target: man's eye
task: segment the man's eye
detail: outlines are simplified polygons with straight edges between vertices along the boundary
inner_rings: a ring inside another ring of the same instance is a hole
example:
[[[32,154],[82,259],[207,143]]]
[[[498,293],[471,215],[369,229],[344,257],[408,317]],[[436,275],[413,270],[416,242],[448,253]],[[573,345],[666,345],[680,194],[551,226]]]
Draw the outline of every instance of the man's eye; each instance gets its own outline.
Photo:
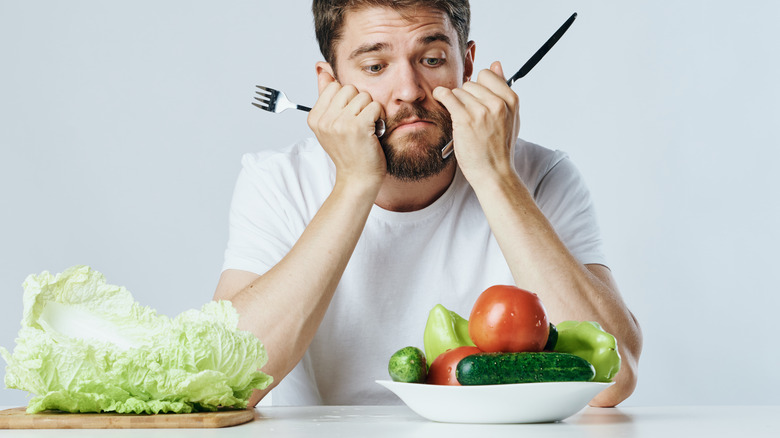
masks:
[[[438,58],[424,58],[423,61],[425,65],[430,66],[436,66],[440,65],[444,63],[444,59]]]
[[[371,73],[378,73],[382,71],[384,67],[384,65],[380,64],[376,64],[372,65],[366,66],[363,68],[365,72]]]

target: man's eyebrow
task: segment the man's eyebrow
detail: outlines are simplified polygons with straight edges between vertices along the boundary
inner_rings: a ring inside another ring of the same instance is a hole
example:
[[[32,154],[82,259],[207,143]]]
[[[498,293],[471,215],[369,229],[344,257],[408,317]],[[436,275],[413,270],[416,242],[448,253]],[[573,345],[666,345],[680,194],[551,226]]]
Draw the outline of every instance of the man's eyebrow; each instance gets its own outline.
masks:
[[[350,60],[355,58],[361,55],[374,52],[378,52],[386,50],[389,48],[389,44],[379,42],[381,43],[371,43],[360,46],[351,53],[348,58]]]
[[[350,53],[348,59],[351,60],[364,54],[384,51],[390,49],[390,44],[382,42],[377,43],[370,43],[362,45]],[[443,33],[438,32],[433,34],[423,36],[418,39],[418,42],[423,45],[426,45],[441,41],[451,46],[452,44],[450,37]]]
[[[422,44],[427,45],[439,41],[443,42],[450,46],[452,45],[451,40],[446,34],[438,32],[433,34],[428,35],[421,37],[418,41]]]

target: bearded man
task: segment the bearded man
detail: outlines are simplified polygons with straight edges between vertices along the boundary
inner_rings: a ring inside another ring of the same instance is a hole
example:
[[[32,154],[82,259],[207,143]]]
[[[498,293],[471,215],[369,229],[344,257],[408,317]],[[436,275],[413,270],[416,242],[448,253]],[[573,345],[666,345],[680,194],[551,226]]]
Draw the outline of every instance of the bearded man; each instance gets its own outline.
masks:
[[[472,79],[476,44],[468,39],[470,13],[468,0],[314,0],[313,9],[316,33],[324,60],[316,63],[319,97],[307,120],[315,136],[283,149],[245,155],[232,202],[229,241],[215,299],[229,299],[240,313],[240,328],[252,331],[266,346],[270,360],[264,370],[276,379],[272,388],[253,394],[252,405],[273,389],[273,405],[342,405],[399,403],[399,399],[373,381],[387,378],[387,361],[394,351],[406,345],[421,345],[427,314],[437,303],[466,316],[479,294],[493,284],[511,284],[538,294],[552,320],[595,320],[617,338],[623,363],[615,384],[590,401],[595,406],[614,406],[633,393],[641,344],[640,327],[623,301],[605,260],[590,195],[579,173],[564,153],[519,140],[518,96],[507,86],[501,64],[496,62]],[[455,153],[444,159],[440,150],[452,140]],[[374,127],[380,119],[386,122],[386,132],[379,138]]]

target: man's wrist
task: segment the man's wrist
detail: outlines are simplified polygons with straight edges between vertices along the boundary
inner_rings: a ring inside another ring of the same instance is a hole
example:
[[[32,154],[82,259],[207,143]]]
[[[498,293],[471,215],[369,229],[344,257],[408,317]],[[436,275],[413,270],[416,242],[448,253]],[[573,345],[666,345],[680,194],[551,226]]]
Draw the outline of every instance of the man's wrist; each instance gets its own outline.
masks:
[[[497,172],[492,175],[484,175],[471,185],[483,209],[488,215],[488,210],[493,211],[501,211],[507,208],[513,209],[518,208],[524,209],[537,208],[531,193],[525,184],[516,172],[512,171],[511,172],[499,173]]]
[[[525,187],[516,170],[510,166],[486,166],[479,169],[461,169],[475,192],[489,192],[502,191],[507,189],[507,187],[513,187],[509,190],[514,190],[514,187],[519,186]]]
[[[383,178],[378,177],[354,174],[347,175],[341,174],[336,177],[335,184],[332,193],[337,196],[342,196],[354,200],[359,203],[373,204],[380,190]]]

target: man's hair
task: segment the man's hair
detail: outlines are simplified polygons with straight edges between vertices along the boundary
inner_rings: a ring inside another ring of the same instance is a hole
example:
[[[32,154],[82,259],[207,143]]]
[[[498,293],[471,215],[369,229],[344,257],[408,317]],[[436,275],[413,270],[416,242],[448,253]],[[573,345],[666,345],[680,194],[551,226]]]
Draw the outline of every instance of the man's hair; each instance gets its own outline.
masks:
[[[410,16],[409,12],[416,8],[431,8],[445,13],[457,32],[461,53],[465,54],[467,48],[470,22],[470,8],[468,0],[313,0],[312,9],[314,18],[315,32],[322,55],[335,71],[335,46],[341,38],[346,13],[367,7],[387,7],[399,12],[405,17]]]

